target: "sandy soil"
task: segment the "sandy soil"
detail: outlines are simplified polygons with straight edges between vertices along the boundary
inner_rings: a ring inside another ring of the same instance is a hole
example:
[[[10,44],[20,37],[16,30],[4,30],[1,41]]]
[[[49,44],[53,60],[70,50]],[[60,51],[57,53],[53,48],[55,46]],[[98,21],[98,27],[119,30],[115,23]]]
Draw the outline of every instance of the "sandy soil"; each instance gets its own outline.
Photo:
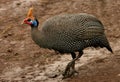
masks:
[[[46,0],[0,0],[0,82],[120,82],[120,28],[119,26],[120,22],[120,10],[119,6],[120,2],[119,0],[65,0],[50,0],[52,1]],[[21,25],[22,20],[25,18],[28,10],[32,4],[35,8],[35,13],[34,11],[35,16],[39,19],[41,25],[46,19],[55,15],[69,13],[89,13],[94,15],[100,19],[103,23],[105,27],[105,32],[111,45],[114,52],[114,54],[112,54],[105,49],[100,49],[88,48],[84,50],[84,54],[76,63],[76,69],[78,70],[79,74],[67,79],[62,80],[62,75],[61,75],[64,70],[66,65],[72,59],[70,55],[71,54],[61,54],[57,53],[53,50],[51,50],[40,48],[32,41],[30,33],[30,27],[26,25]]]

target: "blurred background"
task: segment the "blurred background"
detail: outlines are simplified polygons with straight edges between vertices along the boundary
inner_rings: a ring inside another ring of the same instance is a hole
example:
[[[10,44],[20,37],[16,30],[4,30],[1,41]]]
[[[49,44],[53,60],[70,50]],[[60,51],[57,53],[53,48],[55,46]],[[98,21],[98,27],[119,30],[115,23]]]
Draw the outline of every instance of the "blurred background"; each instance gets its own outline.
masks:
[[[120,0],[0,0],[0,81],[3,82],[56,82],[108,82],[120,82],[120,28]],[[87,13],[92,14],[102,21],[102,22],[105,27],[105,33],[107,36],[114,53],[114,54],[109,53],[106,49],[102,49],[96,50],[93,53],[93,49],[89,49],[89,48],[85,50],[85,55],[80,62],[81,63],[87,62],[88,63],[81,66],[82,67],[78,66],[79,74],[71,78],[65,79],[67,80],[61,81],[61,78],[51,78],[51,75],[44,75],[47,73],[44,73],[50,71],[48,68],[57,61],[60,63],[55,64],[56,68],[52,67],[56,70],[59,68],[61,70],[62,68],[58,66],[64,62],[68,63],[71,59],[70,55],[65,54],[65,56],[55,52],[56,51],[40,48],[32,41],[30,31],[31,28],[27,25],[21,25],[21,23],[26,16],[29,8],[31,7],[32,4],[34,7],[34,14],[38,19],[40,23],[39,28],[39,30],[41,26],[44,21],[49,18],[56,15],[62,14]],[[63,58],[68,58],[68,60],[64,59]]]

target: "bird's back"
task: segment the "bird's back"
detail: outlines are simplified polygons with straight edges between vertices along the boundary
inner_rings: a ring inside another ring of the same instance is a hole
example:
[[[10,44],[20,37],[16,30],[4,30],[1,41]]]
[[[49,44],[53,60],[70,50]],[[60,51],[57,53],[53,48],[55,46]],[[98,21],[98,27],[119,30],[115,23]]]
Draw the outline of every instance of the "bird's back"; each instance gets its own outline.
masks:
[[[104,28],[102,24],[97,18],[92,15],[87,14],[83,13],[81,14],[68,14],[55,16],[51,18],[50,18],[42,25],[42,29],[41,30],[45,38],[46,42],[46,46],[49,48],[57,50],[63,52],[70,52],[77,51],[81,49],[84,49],[86,47],[93,46],[94,44],[98,44],[94,42],[94,43],[93,44],[89,43],[90,41],[94,40],[98,40],[97,37],[103,38],[100,36],[105,36],[104,32]],[[99,45],[99,44],[97,45],[98,47]],[[106,37],[105,38],[106,40]]]
[[[91,38],[97,35],[100,35],[104,33],[104,28],[102,24],[97,18],[93,16],[88,14],[83,13],[81,14],[68,14],[55,16],[49,19],[44,23],[42,27],[42,31],[49,35],[54,36],[56,37],[57,33],[59,35],[63,35],[61,34],[66,35],[68,38],[70,35],[71,39],[75,40],[78,39],[78,40],[83,39],[81,40]],[[65,36],[62,38],[66,39],[66,37]],[[92,31],[94,32],[91,32]],[[56,35],[53,35],[54,34]]]

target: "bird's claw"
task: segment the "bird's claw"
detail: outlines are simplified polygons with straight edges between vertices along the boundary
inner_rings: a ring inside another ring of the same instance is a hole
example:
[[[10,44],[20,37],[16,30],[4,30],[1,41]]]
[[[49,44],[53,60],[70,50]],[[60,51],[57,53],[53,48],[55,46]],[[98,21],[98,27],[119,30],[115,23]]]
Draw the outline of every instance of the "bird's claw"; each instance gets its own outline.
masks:
[[[63,79],[70,77],[76,73],[79,73],[72,67],[74,63],[72,62],[68,63],[68,64],[63,74]]]
[[[68,71],[63,73],[63,79],[70,77],[75,74],[77,74],[79,73],[75,70],[71,70],[73,71]]]

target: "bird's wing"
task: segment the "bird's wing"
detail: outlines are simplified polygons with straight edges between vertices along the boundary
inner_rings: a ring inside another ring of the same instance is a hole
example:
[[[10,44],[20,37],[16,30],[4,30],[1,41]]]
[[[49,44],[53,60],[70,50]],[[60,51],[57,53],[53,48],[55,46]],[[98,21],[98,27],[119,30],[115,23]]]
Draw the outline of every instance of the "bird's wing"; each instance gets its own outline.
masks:
[[[74,41],[87,39],[92,38],[96,36],[98,36],[104,33],[104,28],[101,22],[96,18],[87,14],[84,15],[84,14],[80,15],[68,15],[56,16],[47,20],[43,25],[42,27],[42,31],[46,34],[48,35],[46,36],[52,37],[57,39],[58,38],[59,40],[59,37],[64,40],[70,39],[70,40]]]

